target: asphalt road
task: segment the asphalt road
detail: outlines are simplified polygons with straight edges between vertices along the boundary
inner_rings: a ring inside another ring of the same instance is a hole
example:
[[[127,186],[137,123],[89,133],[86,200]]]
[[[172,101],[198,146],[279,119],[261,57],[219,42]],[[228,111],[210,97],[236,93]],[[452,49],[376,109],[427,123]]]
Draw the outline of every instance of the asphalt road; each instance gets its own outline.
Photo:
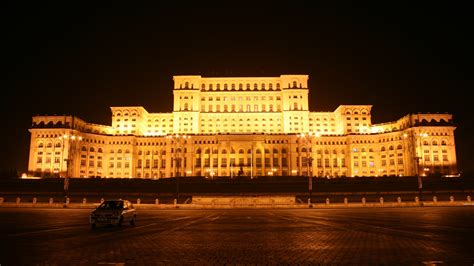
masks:
[[[101,227],[91,230],[88,223],[88,209],[0,209],[0,265],[82,265],[177,264],[181,265],[198,264],[333,264],[421,265],[434,264],[459,265],[474,265],[474,207],[415,207],[411,208],[317,209],[293,210],[261,209],[235,210],[139,210],[137,214],[137,226]]]

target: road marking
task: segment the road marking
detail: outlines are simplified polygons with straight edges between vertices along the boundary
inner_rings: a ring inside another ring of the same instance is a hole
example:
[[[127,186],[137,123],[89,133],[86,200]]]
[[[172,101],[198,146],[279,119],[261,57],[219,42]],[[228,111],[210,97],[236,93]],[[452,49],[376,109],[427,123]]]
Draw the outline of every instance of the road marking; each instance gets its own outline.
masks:
[[[41,230],[35,231],[26,232],[14,234],[8,235],[11,236],[22,236],[34,234],[37,234],[51,232],[64,230],[76,228],[85,226],[85,224],[81,224],[81,225],[65,227],[60,228],[48,229]]]

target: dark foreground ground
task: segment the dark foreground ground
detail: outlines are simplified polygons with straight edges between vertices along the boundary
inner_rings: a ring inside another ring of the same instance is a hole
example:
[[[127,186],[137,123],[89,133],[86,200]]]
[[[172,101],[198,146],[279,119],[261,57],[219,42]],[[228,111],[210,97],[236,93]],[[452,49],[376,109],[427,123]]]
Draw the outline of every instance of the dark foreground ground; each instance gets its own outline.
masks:
[[[415,207],[411,208],[369,209],[281,210],[269,209],[227,210],[139,210],[137,226],[89,228],[87,217],[90,210],[80,209],[0,209],[0,236],[1,242],[0,265],[128,265],[171,264],[175,265],[204,264],[319,264],[382,265],[424,265],[428,264],[470,265],[474,263],[473,243],[474,235],[474,207]]]

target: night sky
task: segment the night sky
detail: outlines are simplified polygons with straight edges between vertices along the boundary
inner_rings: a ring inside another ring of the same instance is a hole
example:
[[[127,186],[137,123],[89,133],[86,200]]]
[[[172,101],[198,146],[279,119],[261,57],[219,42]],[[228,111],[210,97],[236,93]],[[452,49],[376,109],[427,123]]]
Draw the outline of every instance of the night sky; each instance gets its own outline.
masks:
[[[266,5],[247,2],[233,1],[234,5],[205,4],[201,1],[197,4],[141,6],[119,5],[90,6],[46,4],[6,6],[2,8],[3,39],[2,60],[6,68],[2,99],[3,126],[0,170],[15,169],[21,172],[27,171],[31,118],[34,114],[74,114],[89,122],[111,125],[110,106],[142,105],[150,112],[172,112],[172,76],[189,74],[207,77],[236,76],[278,76],[282,74],[309,74],[310,111],[332,111],[341,104],[372,104],[372,123],[393,121],[409,113],[426,112],[452,113],[457,126],[456,135],[459,167],[462,172],[474,171],[472,154],[474,150],[472,108],[473,100],[465,94],[473,89],[472,14],[468,7],[455,4],[394,6],[311,6],[307,3],[294,1],[282,2],[270,2]]]

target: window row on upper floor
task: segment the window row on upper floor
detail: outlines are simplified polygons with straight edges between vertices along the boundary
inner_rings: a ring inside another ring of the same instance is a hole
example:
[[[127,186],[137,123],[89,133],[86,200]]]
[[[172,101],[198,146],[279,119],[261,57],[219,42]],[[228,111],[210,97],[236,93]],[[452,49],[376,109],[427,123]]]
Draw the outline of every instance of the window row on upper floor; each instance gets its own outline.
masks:
[[[201,85],[201,89],[204,90],[259,90],[280,90],[280,83],[237,83],[239,84],[233,83],[207,83],[209,84],[204,83],[202,84]],[[185,88],[190,88],[188,82],[185,82]]]
[[[201,101],[238,101],[240,102],[245,100],[246,101],[257,101],[261,100],[264,101],[271,100],[269,101],[276,100],[278,101],[281,100],[281,96],[221,96],[217,96],[215,97],[201,97]]]

